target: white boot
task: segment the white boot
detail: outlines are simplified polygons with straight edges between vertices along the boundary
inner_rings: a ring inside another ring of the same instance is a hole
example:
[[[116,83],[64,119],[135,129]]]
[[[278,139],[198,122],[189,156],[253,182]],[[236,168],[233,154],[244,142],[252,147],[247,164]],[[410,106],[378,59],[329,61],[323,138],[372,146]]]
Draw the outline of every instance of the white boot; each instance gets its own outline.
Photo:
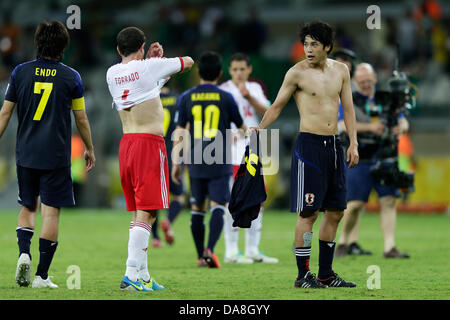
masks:
[[[31,279],[31,261],[30,256],[26,253],[22,253],[19,258],[17,264],[16,272],[15,277],[16,283],[20,286],[26,287],[30,285]]]
[[[59,288],[58,286],[51,281],[49,275],[45,280],[40,277],[41,276],[36,275],[34,279],[32,284],[32,288],[47,288],[45,287],[52,288]]]

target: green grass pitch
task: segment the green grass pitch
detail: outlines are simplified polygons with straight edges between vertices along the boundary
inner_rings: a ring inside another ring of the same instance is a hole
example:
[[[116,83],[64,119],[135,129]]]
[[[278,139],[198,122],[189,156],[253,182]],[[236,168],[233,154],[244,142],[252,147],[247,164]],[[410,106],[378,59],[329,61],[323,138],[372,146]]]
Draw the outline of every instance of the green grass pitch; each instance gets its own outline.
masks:
[[[149,260],[150,272],[157,281],[166,286],[166,290],[148,293],[128,292],[120,291],[119,285],[125,269],[130,214],[120,210],[98,210],[62,209],[60,222],[59,245],[49,272],[53,281],[61,287],[57,290],[24,288],[16,286],[14,278],[18,252],[15,230],[18,210],[4,210],[0,212],[0,300],[42,299],[63,300],[93,300],[100,299],[127,300],[155,299],[172,300],[332,300],[340,299],[351,300],[425,300],[429,299],[446,300],[450,299],[450,217],[446,215],[398,215],[396,242],[398,248],[412,254],[409,260],[391,260],[382,258],[383,240],[378,214],[365,214],[361,220],[360,243],[367,249],[373,251],[374,255],[334,259],[334,270],[345,279],[357,282],[357,288],[330,288],[323,290],[297,289],[293,287],[297,269],[292,249],[296,216],[286,211],[266,210],[264,214],[262,238],[260,248],[268,255],[278,257],[281,261],[275,265],[264,264],[240,265],[223,263],[224,246],[223,233],[215,250],[223,264],[221,269],[197,268],[195,251],[189,225],[189,212],[185,209],[175,222],[174,229],[176,237],[175,244],[156,249],[149,247]],[[379,266],[381,278],[381,289],[367,289],[367,281],[371,274],[366,272],[371,265]],[[314,226],[314,236],[310,266],[313,272],[318,273],[318,235],[320,217]],[[36,230],[31,247],[33,257],[32,279],[36,270],[39,255],[38,242],[41,219],[37,216]],[[71,275],[67,271],[72,264],[80,268],[81,289],[68,289],[67,282]],[[243,250],[245,234],[240,230],[240,249]],[[209,215],[205,220],[208,232]]]

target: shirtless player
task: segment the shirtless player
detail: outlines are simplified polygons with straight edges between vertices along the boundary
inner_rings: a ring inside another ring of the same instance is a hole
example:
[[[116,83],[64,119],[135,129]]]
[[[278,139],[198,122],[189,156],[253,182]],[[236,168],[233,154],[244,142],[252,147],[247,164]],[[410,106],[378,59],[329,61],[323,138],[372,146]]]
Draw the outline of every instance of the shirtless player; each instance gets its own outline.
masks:
[[[168,209],[168,179],[169,175],[166,150],[163,136],[164,134],[163,121],[164,113],[160,98],[160,89],[169,79],[171,75],[185,71],[191,68],[194,62],[190,57],[183,57],[167,59],[163,58],[163,47],[157,43],[152,43],[145,57],[144,50],[146,39],[144,34],[140,29],[133,27],[128,27],[119,32],[117,39],[117,50],[123,61],[109,68],[107,74],[107,83],[121,120],[124,134],[120,142],[119,155],[119,161],[121,182],[125,197],[127,210],[133,213],[130,229],[128,247],[128,258],[126,264],[126,272],[119,287],[123,290],[151,291],[164,288],[151,279],[147,265],[147,255],[148,243],[151,227],[155,220],[157,209]]]
[[[339,99],[342,103],[345,122],[350,140],[346,160],[351,168],[357,164],[359,159],[355,125],[355,117],[350,86],[350,77],[348,69],[345,64],[326,58],[333,48],[333,31],[328,24],[318,21],[306,24],[301,30],[300,35],[307,58],[293,66],[286,74],[282,85],[275,101],[266,113],[256,130],[264,129],[274,122],[293,94],[300,114],[300,132],[296,141],[292,157],[290,211],[299,213],[295,233],[295,252],[298,269],[298,275],[294,287],[311,288],[342,287],[356,287],[355,283],[346,281],[339,277],[332,268],[336,231],[346,205],[346,187],[344,169],[344,153],[337,135]],[[319,211],[325,211],[319,233],[319,272],[317,277],[308,269],[313,235],[312,231],[313,225],[318,216]]]

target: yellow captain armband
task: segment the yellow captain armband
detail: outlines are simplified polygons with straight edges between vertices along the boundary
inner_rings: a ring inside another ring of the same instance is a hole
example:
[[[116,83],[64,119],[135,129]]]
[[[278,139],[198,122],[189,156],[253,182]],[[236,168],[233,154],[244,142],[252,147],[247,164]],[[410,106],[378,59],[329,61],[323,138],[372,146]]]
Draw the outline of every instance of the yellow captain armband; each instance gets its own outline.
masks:
[[[85,102],[84,97],[80,97],[82,98],[72,99],[72,102],[71,109],[76,111],[80,110],[84,110],[85,108]]]

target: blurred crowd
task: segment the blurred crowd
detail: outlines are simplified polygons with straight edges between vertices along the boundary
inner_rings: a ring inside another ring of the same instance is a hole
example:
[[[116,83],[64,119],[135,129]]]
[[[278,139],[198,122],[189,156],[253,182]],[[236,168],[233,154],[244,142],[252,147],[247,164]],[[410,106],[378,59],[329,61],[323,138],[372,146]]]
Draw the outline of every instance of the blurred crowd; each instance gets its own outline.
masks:
[[[285,36],[275,32],[271,32],[272,22],[263,20],[264,10],[270,10],[270,1],[263,1],[267,6],[237,6],[237,1],[164,1],[138,1],[125,10],[121,2],[110,1],[106,7],[104,1],[82,1],[79,5],[81,9],[82,28],[78,30],[70,30],[71,44],[63,61],[83,71],[98,67],[102,68],[115,62],[117,58],[114,39],[119,30],[125,26],[135,24],[144,29],[150,41],[159,40],[163,45],[167,56],[189,55],[195,57],[205,50],[214,50],[226,56],[238,51],[253,55],[265,56],[264,46],[274,43]],[[373,33],[362,27],[356,33],[351,24],[344,21],[328,21],[336,28],[336,48],[341,47],[353,50],[361,60],[373,63],[381,80],[391,75],[398,48],[400,53],[399,61],[402,69],[408,72],[413,80],[418,82],[429,77],[427,71],[432,70],[431,75],[436,77],[436,71],[445,74],[450,72],[450,40],[448,26],[449,17],[444,17],[442,7],[438,0],[417,0],[403,2],[403,14],[395,17],[382,15],[382,28]],[[8,8],[7,1],[3,5],[0,26],[0,50],[1,56],[0,81],[8,78],[12,68],[19,63],[34,58],[33,33],[35,26],[41,19],[21,19],[22,15],[34,8],[33,2],[13,8],[13,1]],[[47,19],[58,19],[64,21],[69,17],[66,12],[67,0],[40,1],[39,7]],[[284,56],[285,60],[293,64],[304,57],[302,44],[296,39],[298,24],[305,21],[298,21],[291,31],[292,45]],[[323,1],[326,7],[328,1]]]

